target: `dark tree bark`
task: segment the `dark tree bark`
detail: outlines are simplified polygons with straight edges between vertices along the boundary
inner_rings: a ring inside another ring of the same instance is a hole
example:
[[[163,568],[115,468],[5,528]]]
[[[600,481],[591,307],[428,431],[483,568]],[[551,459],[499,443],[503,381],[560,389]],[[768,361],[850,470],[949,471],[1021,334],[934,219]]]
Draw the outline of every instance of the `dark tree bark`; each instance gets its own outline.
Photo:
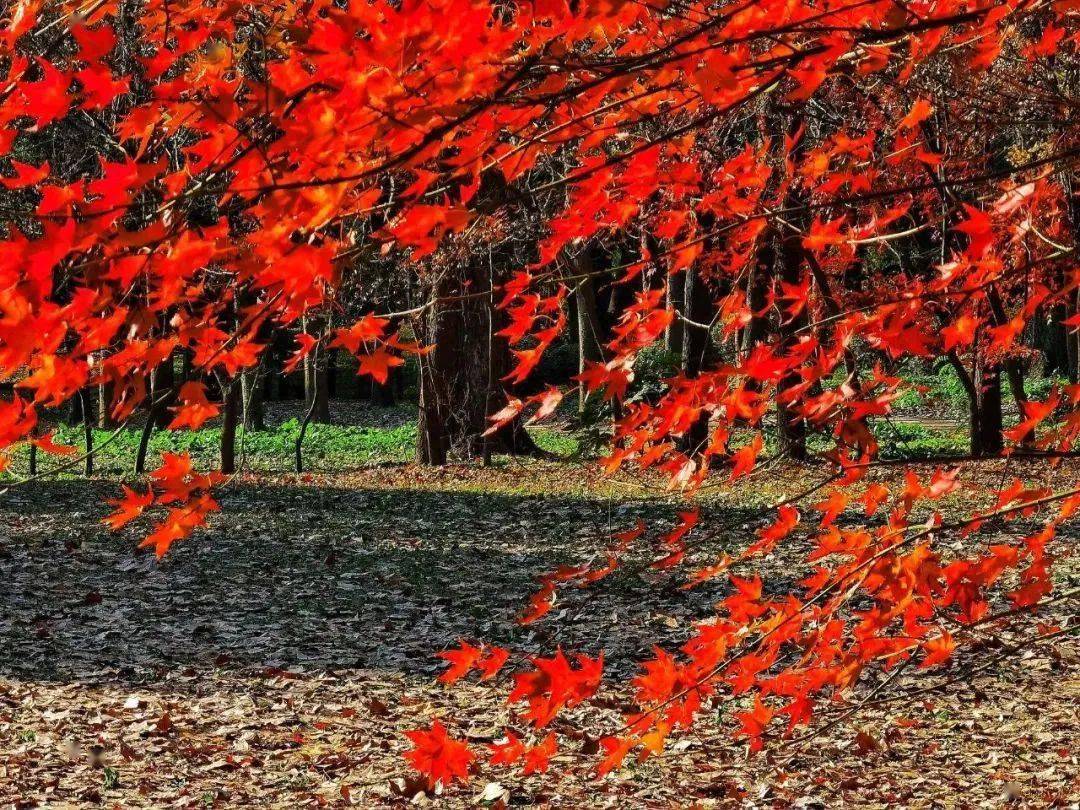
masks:
[[[715,315],[714,301],[711,292],[695,267],[685,271],[685,317],[689,320],[685,324],[682,366],[684,374],[691,379],[699,376],[712,355],[713,348],[709,325]],[[684,450],[691,452],[702,449],[708,443],[709,415],[703,411],[684,437],[682,443]]]
[[[236,473],[236,435],[237,427],[240,416],[240,405],[241,387],[236,379],[227,381],[222,380],[223,395],[222,422],[220,445],[221,472],[227,475]]]
[[[976,376],[976,388],[979,393],[979,418],[977,436],[973,437],[971,450],[973,456],[989,456],[1000,455],[1004,447],[1002,406],[1001,373],[1000,367],[996,365],[989,365],[985,367],[978,366]]]
[[[328,377],[327,372],[328,355],[326,349],[320,345],[304,358],[304,400],[309,406],[313,405],[311,421],[324,424],[330,422]],[[322,322],[305,320],[305,328],[308,333],[317,337],[322,334],[324,326]]]
[[[993,366],[984,368],[980,360],[976,360],[974,371],[970,373],[955,352],[950,352],[948,358],[968,396],[969,416],[969,447],[972,457],[986,457],[1000,454],[1004,446],[1001,384],[1000,379],[1000,368]]]
[[[1067,377],[1071,385],[1080,382],[1080,330],[1074,329],[1067,332],[1066,345]],[[1069,294],[1067,316],[1072,317],[1080,312],[1080,290]]]
[[[313,366],[313,373],[312,377],[314,388],[313,394],[314,402],[313,421],[317,423],[328,424],[331,420],[329,404],[329,394],[326,355],[320,350],[316,350],[316,357]]]
[[[173,381],[174,376],[171,356],[152,373],[147,405],[147,416],[141,434],[135,462],[135,474],[144,473],[150,439],[155,428],[165,429],[171,420],[168,408],[175,402],[176,390]]]
[[[102,382],[97,387],[97,402],[98,406],[97,419],[97,426],[102,429],[111,428],[115,426],[115,421],[112,417],[111,412],[112,388],[111,384]]]
[[[1045,319],[1040,322],[1036,340],[1045,358],[1042,370],[1043,377],[1050,378],[1056,376],[1068,377],[1069,370],[1068,330],[1062,323],[1069,317],[1067,305],[1059,303],[1049,308],[1045,314]]]
[[[473,458],[488,453],[534,454],[539,452],[519,420],[515,420],[490,437],[482,437],[488,425],[487,417],[505,405],[501,389],[495,386],[509,370],[511,356],[505,339],[495,334],[501,326],[492,321],[499,316],[488,296],[461,297],[462,289],[483,290],[489,286],[488,268],[472,261],[468,267],[445,271],[428,291],[433,303],[415,325],[422,344],[433,347],[431,352],[419,359],[419,379],[420,387],[417,460],[424,464],[443,465],[452,457]]]
[[[578,362],[579,372],[584,372],[588,362],[603,362],[604,354],[601,342],[602,327],[597,307],[596,284],[593,264],[586,248],[577,259],[577,268],[582,276],[575,288],[575,307],[577,316]],[[585,411],[586,392],[584,384],[578,383],[579,413]]]
[[[747,284],[747,306],[750,312],[750,320],[743,331],[741,349],[744,356],[749,354],[754,347],[766,341],[769,334],[768,316],[765,310],[768,304],[768,293],[777,256],[771,229],[760,236],[760,245]]]
[[[92,420],[87,389],[79,390],[77,397],[82,415],[82,422],[84,430],[84,455],[85,475],[90,476],[94,474],[94,441]]]
[[[806,443],[807,429],[805,420],[790,407],[787,393],[801,381],[799,373],[792,373],[780,380],[777,389],[777,424],[781,442],[781,453],[796,461],[806,460],[807,455]],[[805,256],[800,233],[786,235],[781,246],[780,256],[781,260],[780,277],[783,282],[795,286],[801,282],[805,264]],[[780,312],[780,345],[782,351],[788,352],[798,340],[799,333],[808,323],[806,308],[797,315],[789,318],[786,313]]]
[[[264,390],[262,366],[258,365],[253,369],[242,370],[240,379],[244,431],[261,431],[266,429],[264,401]]]
[[[152,379],[152,412],[156,429],[165,429],[172,419],[169,408],[175,405],[178,394],[175,377],[174,361],[171,355],[155,369]]]
[[[686,271],[680,271],[668,276],[667,297],[668,306],[675,312],[675,316],[665,332],[665,345],[667,350],[677,357],[681,357],[683,349],[685,330],[685,323],[681,316],[686,313],[686,303],[685,299],[686,285]]]
[[[85,420],[85,398],[80,390],[79,395],[72,398],[68,404],[64,420],[67,425],[73,426],[82,424]]]

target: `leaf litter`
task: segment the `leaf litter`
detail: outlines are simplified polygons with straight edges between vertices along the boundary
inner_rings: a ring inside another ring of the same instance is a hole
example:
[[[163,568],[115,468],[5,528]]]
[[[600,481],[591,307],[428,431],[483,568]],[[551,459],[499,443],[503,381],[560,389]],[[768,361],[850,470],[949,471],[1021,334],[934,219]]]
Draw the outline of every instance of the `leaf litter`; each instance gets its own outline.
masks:
[[[499,684],[440,686],[437,653],[465,638],[502,644],[516,651],[550,654],[556,644],[593,655],[602,648],[614,678],[626,678],[653,643],[678,643],[724,591],[718,582],[690,591],[651,573],[619,572],[603,588],[560,601],[545,619],[524,629],[514,621],[541,573],[591,554],[607,535],[637,521],[673,521],[679,501],[599,477],[590,465],[508,461],[490,468],[393,466],[313,475],[248,475],[223,494],[224,509],[208,531],[174,549],[161,564],[134,549],[134,533],[109,534],[91,506],[115,494],[112,482],[67,480],[11,492],[0,503],[0,577],[4,582],[0,620],[0,800],[17,807],[104,804],[127,806],[376,806],[436,799],[451,804],[541,804],[599,806],[916,806],[921,807],[1074,806],[1080,798],[1075,732],[1080,726],[1080,655],[1075,634],[900,704],[871,705],[802,746],[781,746],[750,758],[718,724],[704,722],[659,757],[595,781],[581,765],[595,759],[601,730],[618,724],[619,694],[570,711],[559,729],[578,746],[561,745],[546,776],[482,767],[469,785],[441,795],[408,772],[404,732],[439,719],[474,746],[494,742],[512,719]],[[748,534],[757,513],[745,492],[708,504],[710,524],[718,527],[712,553]],[[793,483],[780,475],[755,494],[765,501]],[[782,584],[786,565],[782,550],[765,564]],[[1070,621],[1068,601],[1052,619]]]

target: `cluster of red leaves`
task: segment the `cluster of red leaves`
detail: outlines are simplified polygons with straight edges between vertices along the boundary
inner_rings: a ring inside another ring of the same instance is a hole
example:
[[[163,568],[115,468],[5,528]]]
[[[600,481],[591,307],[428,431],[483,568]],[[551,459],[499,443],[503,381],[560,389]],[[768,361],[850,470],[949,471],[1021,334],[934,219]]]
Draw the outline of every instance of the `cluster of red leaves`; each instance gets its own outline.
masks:
[[[956,471],[938,471],[926,482],[909,472],[903,488],[893,491],[878,482],[868,485],[856,502],[869,514],[889,502],[888,520],[873,530],[838,528],[834,521],[851,503],[839,488],[814,507],[826,517],[807,538],[814,549],[807,558],[815,567],[796,592],[775,599],[767,595],[761,577],[730,575],[731,592],[718,607],[717,617],[697,625],[691,638],[674,654],[658,647],[632,682],[638,711],[626,715],[622,730],[600,739],[602,756],[595,769],[600,777],[617,767],[635,750],[640,760],[660,754],[672,732],[688,730],[707,709],[733,699],[751,704],[749,709],[731,711],[734,737],[747,739],[751,750],[759,749],[769,734],[790,738],[799,727],[811,724],[816,703],[828,697],[841,698],[867,668],[876,665],[887,671],[915,663],[922,668],[949,664],[959,639],[975,639],[988,617],[990,591],[1008,569],[1022,565],[1019,583],[1006,594],[1017,610],[1034,606],[1051,591],[1047,548],[1058,526],[1080,507],[1080,489],[1057,495],[1043,489],[1025,489],[1018,480],[998,492],[994,505],[957,525],[946,525],[937,511],[915,524],[909,520],[913,506],[942,499],[956,489]],[[602,656],[594,660],[578,655],[576,669],[559,649],[553,658],[528,658],[532,669],[516,672],[508,702],[528,704],[519,721],[538,730],[550,724],[561,712],[589,700],[601,686]],[[993,544],[974,556],[947,560],[933,548],[934,537],[945,532],[975,533],[986,520],[1028,517],[1053,505],[1058,510],[1041,530],[1017,543]],[[689,588],[763,554],[801,525],[799,511],[787,505],[778,508],[776,519],[758,531],[758,540],[738,556],[690,574]],[[523,765],[524,775],[543,770],[558,744],[551,734],[530,748],[509,728],[504,741],[490,746],[489,766]],[[439,680],[450,684],[477,668],[485,681],[495,674],[487,661],[495,659],[500,669],[510,656],[498,647],[489,652],[463,642],[460,649],[440,654],[452,664]],[[697,521],[697,513],[686,513],[660,544],[680,543]],[[545,588],[587,576],[591,567],[583,565],[548,574]],[[642,536],[644,525],[616,535],[618,545]],[[435,771],[424,770],[433,783],[439,778]]]
[[[102,521],[115,531],[140,517],[147,509],[156,505],[168,507],[166,515],[142,541],[140,547],[152,548],[159,559],[165,555],[172,543],[187,537],[197,528],[204,525],[209,514],[219,510],[219,505],[210,493],[213,487],[224,479],[220,473],[199,474],[193,468],[189,454],[164,453],[161,467],[151,473],[151,487],[143,494],[123,485],[124,498],[109,502],[117,510]]]

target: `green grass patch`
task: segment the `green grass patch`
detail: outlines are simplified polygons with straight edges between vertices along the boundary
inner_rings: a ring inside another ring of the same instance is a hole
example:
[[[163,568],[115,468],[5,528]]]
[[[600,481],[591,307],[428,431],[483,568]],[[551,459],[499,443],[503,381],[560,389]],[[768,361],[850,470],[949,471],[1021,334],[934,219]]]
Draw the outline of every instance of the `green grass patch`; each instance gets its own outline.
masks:
[[[407,462],[413,460],[416,444],[416,424],[412,423],[394,427],[368,427],[312,423],[308,426],[303,445],[304,466],[313,470],[342,470],[366,465]],[[245,432],[241,427],[237,436],[237,456],[243,455],[245,469],[270,472],[292,470],[295,443],[300,430],[299,420],[292,419],[268,430]],[[199,469],[212,469],[219,464],[221,427],[205,427],[198,430],[154,431],[150,442],[147,463],[148,470],[156,467],[163,453],[190,453]],[[141,429],[130,428],[117,431],[97,429],[93,430],[97,469],[104,474],[133,470],[141,435]],[[540,448],[561,457],[571,456],[579,452],[579,440],[574,434],[547,428],[536,428],[529,431]],[[56,442],[83,449],[84,435],[82,426],[59,426],[56,431]],[[27,464],[26,453],[21,453],[12,460],[12,471],[25,475]],[[53,467],[62,459],[38,456],[41,470]],[[82,471],[79,464],[72,472]]]

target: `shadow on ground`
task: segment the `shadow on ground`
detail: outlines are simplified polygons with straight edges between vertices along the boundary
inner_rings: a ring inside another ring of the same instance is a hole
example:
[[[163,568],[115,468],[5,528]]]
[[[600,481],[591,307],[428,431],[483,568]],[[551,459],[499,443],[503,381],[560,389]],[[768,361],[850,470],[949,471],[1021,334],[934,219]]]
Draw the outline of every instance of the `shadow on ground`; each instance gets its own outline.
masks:
[[[372,668],[426,676],[439,669],[434,654],[464,636],[549,652],[556,642],[593,653],[603,646],[611,669],[618,669],[673,632],[685,633],[686,618],[704,613],[719,594],[718,586],[688,593],[626,573],[589,592],[572,592],[556,606],[552,619],[524,629],[513,622],[535,586],[532,578],[563,563],[580,561],[602,546],[605,535],[633,524],[639,516],[663,524],[674,516],[671,505],[653,501],[610,502],[588,498],[519,496],[422,490],[355,489],[344,486],[238,485],[223,493],[223,510],[209,530],[175,547],[161,563],[135,548],[139,533],[111,534],[98,523],[117,487],[110,482],[73,480],[39,484],[0,497],[0,676],[42,681],[100,677],[141,679],[154,668],[221,663],[304,669]],[[734,529],[753,519],[754,512],[728,509],[719,517]]]

